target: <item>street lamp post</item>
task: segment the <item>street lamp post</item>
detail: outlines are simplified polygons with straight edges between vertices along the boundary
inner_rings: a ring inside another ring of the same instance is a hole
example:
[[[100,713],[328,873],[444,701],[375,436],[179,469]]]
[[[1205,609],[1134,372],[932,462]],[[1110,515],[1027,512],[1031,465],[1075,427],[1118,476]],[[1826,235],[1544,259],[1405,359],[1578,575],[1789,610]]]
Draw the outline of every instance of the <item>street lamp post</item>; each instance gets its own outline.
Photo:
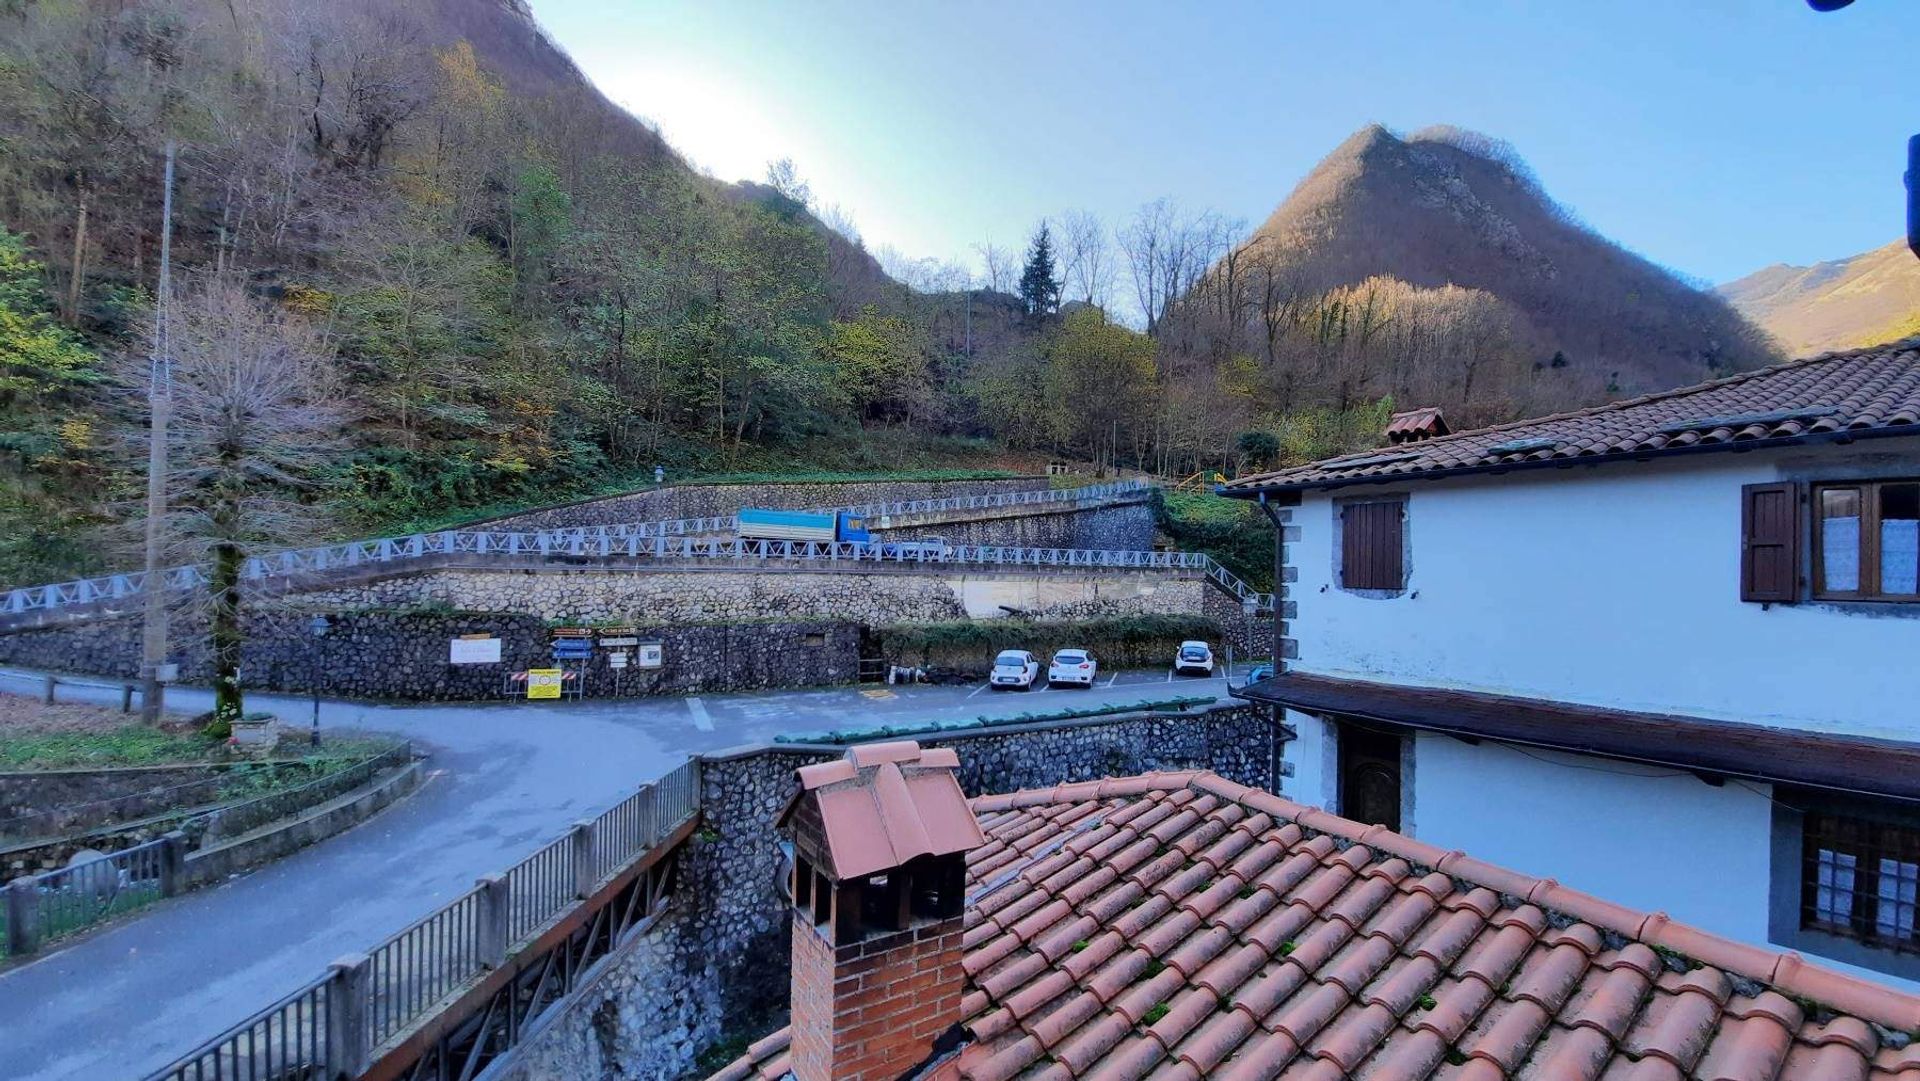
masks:
[[[320,706],[321,696],[319,679],[321,643],[331,627],[330,620],[324,615],[315,615],[309,623],[309,629],[314,641],[314,647],[309,651],[310,661],[310,683],[312,694],[312,717],[309,743],[316,748],[320,745]]]

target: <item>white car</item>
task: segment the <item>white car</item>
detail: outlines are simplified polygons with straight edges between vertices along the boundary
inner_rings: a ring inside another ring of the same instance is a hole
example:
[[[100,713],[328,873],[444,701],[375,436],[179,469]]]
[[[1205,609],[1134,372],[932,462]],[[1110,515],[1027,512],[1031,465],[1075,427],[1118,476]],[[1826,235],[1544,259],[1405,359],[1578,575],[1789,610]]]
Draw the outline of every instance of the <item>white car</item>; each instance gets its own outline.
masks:
[[[1063,649],[1056,652],[1052,659],[1048,672],[1048,685],[1079,685],[1090,689],[1094,684],[1098,669],[1097,660],[1085,649]]]
[[[1173,669],[1175,675],[1195,674],[1210,677],[1213,673],[1215,661],[1210,648],[1206,643],[1199,641],[1186,641],[1181,643],[1176,653]]]
[[[1023,691],[1031,690],[1041,671],[1039,662],[1030,652],[1019,650],[1006,650],[998,655],[991,672],[989,685],[996,690],[1017,688]]]

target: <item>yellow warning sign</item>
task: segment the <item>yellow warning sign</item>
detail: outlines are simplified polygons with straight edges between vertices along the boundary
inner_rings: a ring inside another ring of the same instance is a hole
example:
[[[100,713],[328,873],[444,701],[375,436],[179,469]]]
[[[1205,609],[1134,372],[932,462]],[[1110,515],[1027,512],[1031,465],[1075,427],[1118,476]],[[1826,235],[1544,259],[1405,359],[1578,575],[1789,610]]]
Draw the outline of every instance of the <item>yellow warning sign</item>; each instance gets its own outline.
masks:
[[[526,698],[531,699],[560,699],[563,679],[563,670],[558,668],[545,669],[528,669],[527,674],[527,687]]]

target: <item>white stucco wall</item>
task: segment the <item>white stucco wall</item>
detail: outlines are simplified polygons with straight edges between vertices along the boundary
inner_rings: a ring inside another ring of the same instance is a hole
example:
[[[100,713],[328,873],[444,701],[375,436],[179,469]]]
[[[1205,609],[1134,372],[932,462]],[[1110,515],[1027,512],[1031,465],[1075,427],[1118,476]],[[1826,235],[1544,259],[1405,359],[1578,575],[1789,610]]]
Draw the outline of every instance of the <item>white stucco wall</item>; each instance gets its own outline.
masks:
[[[1665,911],[1674,919],[1764,945],[1768,930],[1771,810],[1769,785],[1731,782],[1716,788],[1683,771],[1483,742],[1476,746],[1434,733],[1417,733],[1414,753],[1419,764],[1413,783],[1420,838],[1523,873],[1554,878],[1566,886],[1646,911]]]
[[[1920,605],[1905,615],[1822,603],[1763,607],[1738,600],[1740,486],[1788,478],[1920,474],[1920,451],[1894,452],[1880,448],[1823,448],[1744,454],[1340,490],[1339,495],[1397,492],[1408,494],[1409,580],[1406,594],[1384,599],[1344,593],[1333,583],[1332,498],[1311,493],[1293,516],[1301,538],[1289,546],[1298,612],[1290,627],[1299,671],[1556,699],[1622,708],[1910,738],[1920,737],[1920,712],[1911,707],[1914,658],[1920,655]]]

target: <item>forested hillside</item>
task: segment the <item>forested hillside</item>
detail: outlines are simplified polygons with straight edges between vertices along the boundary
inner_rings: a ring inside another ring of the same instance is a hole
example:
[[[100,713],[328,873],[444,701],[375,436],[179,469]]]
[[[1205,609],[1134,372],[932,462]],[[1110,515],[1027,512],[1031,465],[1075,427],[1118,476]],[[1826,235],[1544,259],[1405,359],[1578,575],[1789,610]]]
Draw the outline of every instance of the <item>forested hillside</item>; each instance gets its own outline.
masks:
[[[142,356],[157,281],[164,142],[178,140],[172,279],[185,304],[217,277],[317,329],[341,375],[337,395],[351,435],[299,498],[332,507],[335,532],[382,527],[498,504],[556,498],[663,463],[678,473],[748,468],[794,458],[845,466],[897,466],[928,449],[930,436],[967,430],[971,410],[951,346],[952,303],[915,297],[885,276],[860,245],[825,228],[790,188],[722,184],[692,172],[655,133],[606,102],[518,9],[499,0],[436,0],[431,4],[125,0],[0,6],[0,319],[0,453],[0,578],[16,581],[96,567],[112,557],[92,528],[117,516],[138,483],[137,462],[115,452],[142,424],[107,378],[116,355]]]

